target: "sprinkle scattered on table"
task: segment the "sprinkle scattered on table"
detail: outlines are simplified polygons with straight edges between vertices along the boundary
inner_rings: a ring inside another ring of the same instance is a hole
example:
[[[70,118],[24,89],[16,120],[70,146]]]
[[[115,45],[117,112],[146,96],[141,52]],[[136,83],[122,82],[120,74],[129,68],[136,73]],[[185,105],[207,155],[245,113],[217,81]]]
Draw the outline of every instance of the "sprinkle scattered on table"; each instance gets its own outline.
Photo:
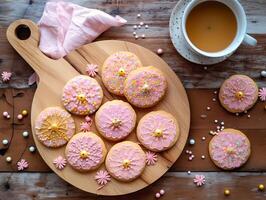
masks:
[[[18,163],[17,161],[17,169],[20,171],[22,171],[29,167],[29,165],[27,161],[25,159],[21,159]]]

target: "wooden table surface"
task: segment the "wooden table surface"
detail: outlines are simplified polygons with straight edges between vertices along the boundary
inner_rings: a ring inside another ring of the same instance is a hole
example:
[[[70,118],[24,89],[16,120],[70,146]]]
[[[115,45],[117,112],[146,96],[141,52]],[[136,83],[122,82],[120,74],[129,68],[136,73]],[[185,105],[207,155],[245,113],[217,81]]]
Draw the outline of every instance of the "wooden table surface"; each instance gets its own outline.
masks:
[[[260,87],[265,86],[265,79],[260,77],[260,70],[266,70],[266,0],[241,0],[248,17],[248,32],[258,39],[258,45],[254,47],[241,46],[237,52],[226,61],[216,65],[210,66],[206,70],[201,66],[190,63],[182,58],[175,50],[169,38],[168,24],[171,11],[177,1],[173,0],[122,0],[118,9],[115,1],[93,0],[71,0],[86,7],[101,9],[113,15],[118,14],[128,20],[128,24],[120,28],[113,28],[100,36],[97,40],[112,39],[125,40],[139,44],[153,51],[159,48],[163,48],[165,52],[162,57],[173,69],[181,79],[187,89],[190,102],[192,115],[190,137],[196,139],[197,144],[192,147],[188,146],[184,149],[191,149],[196,157],[193,161],[188,161],[188,157],[184,152],[167,174],[150,186],[136,193],[119,197],[119,199],[154,199],[154,193],[163,188],[167,192],[161,199],[218,199],[266,199],[266,192],[257,192],[257,185],[263,183],[266,187],[266,158],[265,154],[266,142],[266,131],[264,103],[260,102],[249,112],[250,118],[245,115],[237,117],[226,112],[222,109],[217,101],[212,101],[215,96],[214,92],[228,75],[240,73],[248,75],[255,79]],[[9,148],[0,145],[0,199],[54,199],[118,199],[114,197],[102,197],[80,191],[62,180],[49,170],[37,153],[32,154],[26,149],[31,145],[35,145],[31,136],[25,140],[21,135],[21,131],[30,130],[29,117],[20,122],[16,120],[16,116],[21,109],[30,109],[31,102],[36,86],[29,87],[27,83],[29,77],[34,71],[15,53],[6,40],[5,33],[7,26],[14,20],[21,18],[28,18],[37,22],[41,15],[46,1],[38,0],[1,0],[0,5],[0,72],[5,70],[14,72],[12,79],[9,83],[0,83],[0,113],[7,109],[13,118],[7,121],[0,117],[0,141],[4,138],[12,139]],[[231,172],[224,172],[215,167],[210,160],[207,151],[208,142],[212,137],[207,133],[217,125],[212,122],[216,119],[225,122],[225,126],[240,129],[246,133],[252,143],[252,155],[247,164],[238,170]],[[145,31],[146,39],[135,40],[132,35],[134,25],[140,21],[135,15],[142,13],[142,20],[149,25],[149,29]],[[30,161],[30,167],[26,172],[18,173],[16,169],[16,162],[22,157]],[[194,174],[202,174],[206,176],[206,184],[198,189],[193,183]],[[13,160],[12,164],[7,164],[4,160],[7,155],[12,155]],[[224,188],[229,188],[232,194],[228,197],[223,196]],[[208,139],[204,141],[200,140],[204,135]],[[202,160],[200,155],[205,155],[206,159]],[[208,115],[203,120],[200,115]],[[210,111],[205,110],[207,106],[211,107]],[[186,174],[188,170],[192,171],[191,175]]]

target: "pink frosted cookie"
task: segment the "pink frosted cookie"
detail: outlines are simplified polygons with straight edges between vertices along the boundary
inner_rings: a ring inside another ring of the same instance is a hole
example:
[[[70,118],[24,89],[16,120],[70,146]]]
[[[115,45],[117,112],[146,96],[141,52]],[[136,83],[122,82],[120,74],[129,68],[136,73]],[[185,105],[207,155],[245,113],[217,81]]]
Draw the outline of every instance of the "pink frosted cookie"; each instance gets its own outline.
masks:
[[[112,100],[114,101],[109,101],[102,105],[98,111],[96,112],[95,119],[96,126],[99,132],[106,138],[113,141],[117,141],[123,139],[129,135],[131,133],[135,126],[136,122],[136,114],[134,110],[131,106],[131,105],[123,101],[119,100]]]
[[[39,141],[48,147],[59,147],[65,145],[75,133],[75,124],[73,119],[69,113],[59,107],[50,107],[45,109],[40,113],[35,122],[35,133]]]
[[[211,158],[215,164],[216,165],[221,168],[227,170],[238,168],[244,164],[248,159],[250,155],[251,151],[250,147],[250,143],[248,139],[245,134],[238,130],[232,129],[225,129],[217,135],[213,137],[209,144],[209,153]]]
[[[73,78],[69,81],[67,83],[64,87],[63,89],[62,102],[66,109],[70,112],[77,115],[85,115],[94,113],[99,107],[101,104],[103,97],[103,92],[101,87],[96,80],[87,76],[83,75],[80,75]]]
[[[149,67],[145,67],[137,69],[131,72],[127,78],[124,85],[124,94],[128,101],[132,104],[138,107],[145,108],[150,107],[156,104],[162,99],[165,94],[167,87],[167,82],[162,72],[158,69],[154,67],[150,66]]]
[[[110,174],[116,179],[120,181],[123,181],[128,182],[133,180],[137,178],[143,171],[145,167],[145,162],[146,158],[144,152],[139,145],[133,142],[129,141],[125,141],[116,144],[112,147],[107,155],[105,163],[107,169]]]
[[[105,86],[111,93],[118,95],[123,96],[124,82],[126,78],[131,71],[136,69],[140,67],[142,67],[142,65],[140,61],[136,55],[132,53],[124,51],[120,51],[113,54],[108,57],[104,63],[102,69],[102,79]]]
[[[164,111],[154,111],[147,114],[141,118],[137,127],[137,136],[140,143],[148,149],[152,151],[158,152],[166,150],[170,148],[176,143],[180,133],[179,131],[179,127],[178,123],[175,118],[171,114]]]
[[[247,76],[243,75],[233,75],[225,81],[222,85],[220,89],[219,96],[220,101],[223,107],[230,112],[235,113],[242,112],[247,110],[251,108],[256,102],[258,98],[258,88],[256,84],[252,79]]]
[[[107,151],[104,143],[100,137],[95,134],[91,132],[81,132],[77,134],[68,142],[65,151],[66,158],[69,164],[75,169],[79,171],[84,172],[92,170],[98,168],[104,161],[106,154]]]

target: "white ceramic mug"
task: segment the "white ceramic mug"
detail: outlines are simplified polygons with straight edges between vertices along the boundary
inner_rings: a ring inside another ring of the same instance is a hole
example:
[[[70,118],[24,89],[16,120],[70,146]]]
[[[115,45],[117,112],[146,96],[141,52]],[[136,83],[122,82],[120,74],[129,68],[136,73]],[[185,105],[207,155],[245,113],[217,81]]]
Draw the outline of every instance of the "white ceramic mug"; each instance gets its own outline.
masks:
[[[254,46],[257,44],[257,40],[246,33],[247,29],[247,21],[245,12],[243,8],[240,3],[236,0],[214,0],[222,3],[226,5],[232,10],[236,17],[237,21],[237,32],[235,37],[231,44],[228,47],[221,51],[215,52],[206,52],[196,47],[190,40],[187,34],[186,29],[186,21],[188,16],[192,9],[200,3],[207,1],[214,1],[212,0],[192,0],[187,6],[184,11],[184,14],[182,20],[182,34],[183,34],[187,44],[189,48],[190,48],[195,52],[198,54],[211,58],[218,58],[228,56],[232,54],[240,45],[242,43],[252,46]]]

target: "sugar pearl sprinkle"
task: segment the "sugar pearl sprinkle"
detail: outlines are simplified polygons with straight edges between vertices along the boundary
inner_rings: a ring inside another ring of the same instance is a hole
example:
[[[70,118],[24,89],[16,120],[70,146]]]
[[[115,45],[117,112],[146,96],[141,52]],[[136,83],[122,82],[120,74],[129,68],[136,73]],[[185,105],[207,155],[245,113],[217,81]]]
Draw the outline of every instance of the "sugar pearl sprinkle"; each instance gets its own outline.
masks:
[[[190,145],[193,145],[197,142],[193,139],[190,139],[189,142]]]
[[[137,18],[140,18],[141,16],[140,12],[138,15],[137,13]]]
[[[7,111],[4,111],[3,114],[4,117],[7,117],[9,115]]]
[[[18,114],[17,117],[18,120],[22,120],[23,119],[23,115],[22,114]]]
[[[6,158],[6,162],[10,163],[12,160],[13,159],[9,156],[7,157]]]
[[[163,49],[159,48],[158,50],[157,48],[157,54],[159,55],[163,54]]]
[[[259,192],[260,191],[264,191],[265,187],[263,184],[259,184],[258,187]]]
[[[34,146],[30,146],[29,149],[30,152],[32,153],[36,151],[36,148]]]
[[[210,111],[211,109],[212,108],[208,106],[206,109],[208,110],[206,111]]]
[[[230,194],[230,190],[229,189],[225,189],[224,192],[224,193],[225,196],[229,196]]]
[[[156,198],[160,198],[161,197],[160,193],[156,193],[155,196]]]
[[[29,136],[29,132],[27,131],[23,131],[22,135],[25,139],[26,138]]]
[[[202,139],[203,141],[206,140],[206,137],[203,136]]]
[[[205,155],[203,155],[202,154],[201,159],[205,159]]]
[[[8,139],[3,139],[2,142],[3,145],[7,145],[9,143]]]
[[[261,75],[262,77],[266,77],[266,71],[261,71]]]
[[[28,115],[28,111],[26,110],[22,110],[21,114],[24,116],[27,116]]]

